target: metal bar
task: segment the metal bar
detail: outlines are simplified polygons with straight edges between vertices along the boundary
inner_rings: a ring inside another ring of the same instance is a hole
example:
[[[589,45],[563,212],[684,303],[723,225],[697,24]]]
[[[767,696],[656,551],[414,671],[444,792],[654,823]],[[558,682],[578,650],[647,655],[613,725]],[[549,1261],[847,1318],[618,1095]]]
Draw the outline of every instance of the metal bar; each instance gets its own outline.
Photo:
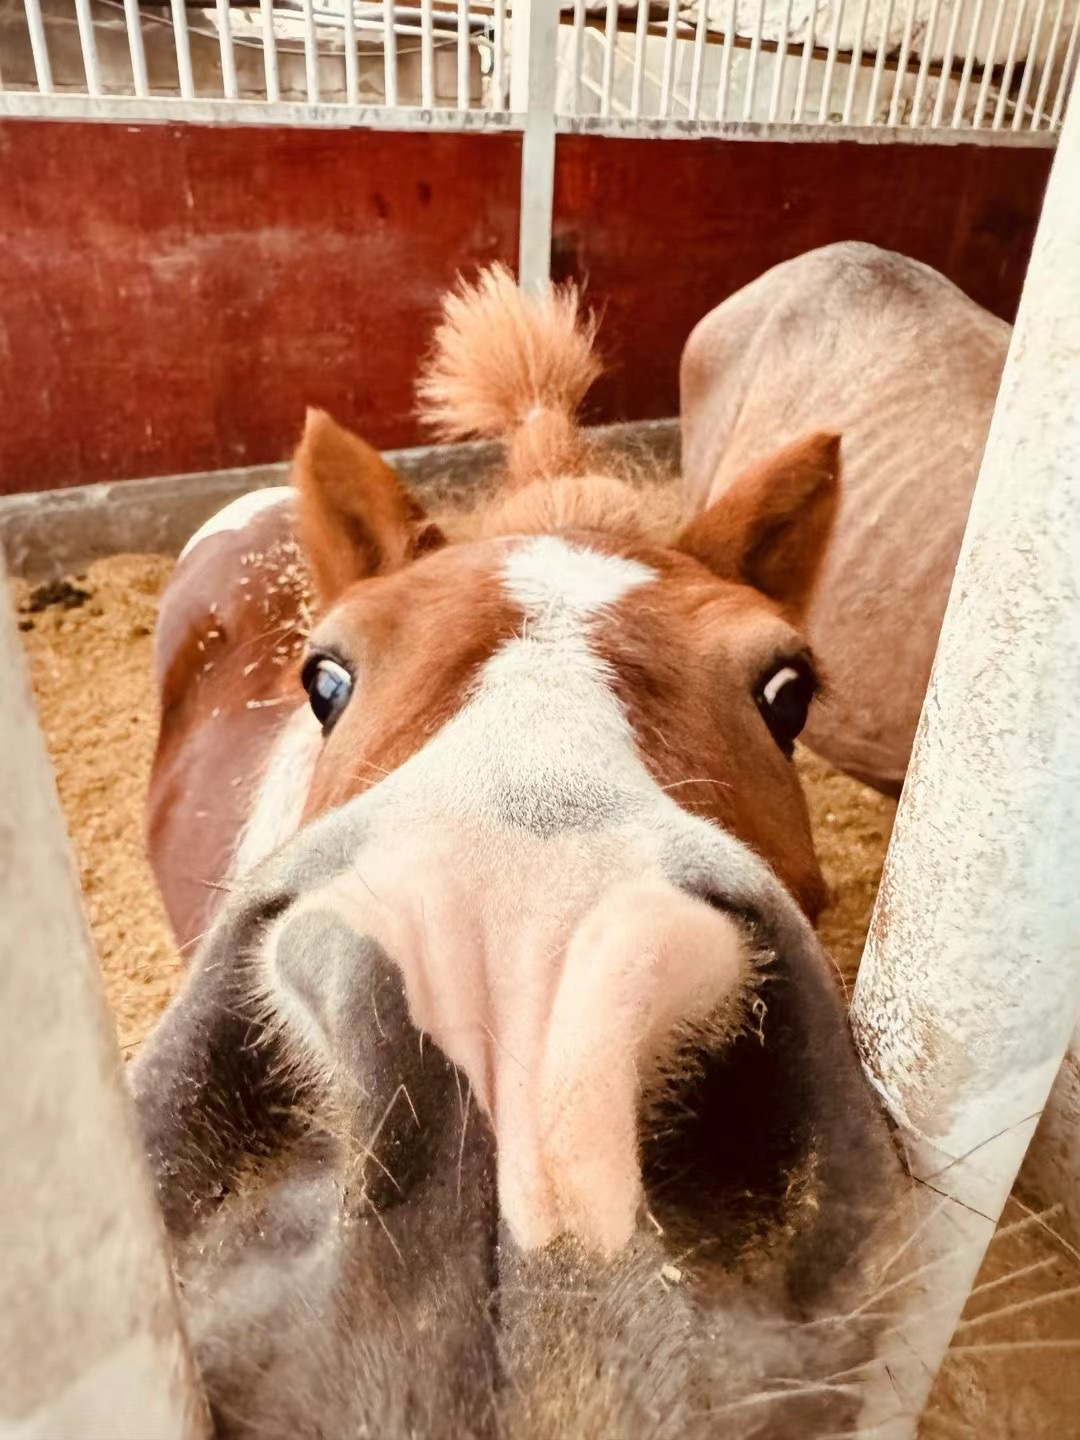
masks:
[[[699,0],[696,28],[695,32],[688,111],[690,118],[697,119],[700,112],[701,87],[706,51],[708,24],[708,6],[705,0]]]
[[[635,118],[640,115],[643,88],[646,42],[650,8],[649,0],[638,0],[637,19],[635,35],[630,113]]]
[[[861,68],[870,0],[862,0],[856,35],[849,62],[849,70],[842,114],[842,123],[847,124],[851,123],[856,88]]]
[[[394,0],[383,0],[383,36],[384,102],[387,107],[397,106],[397,57]]]
[[[37,89],[40,94],[49,95],[53,90],[53,85],[45,31],[39,0],[24,0],[25,10],[34,66]]]
[[[425,109],[433,109],[435,96],[434,77],[434,17],[432,0],[421,0],[421,106]]]
[[[791,12],[791,0],[785,0],[784,16],[779,36],[778,45],[774,57],[774,71],[769,103],[768,118],[769,122],[775,122],[778,116],[784,70],[787,54]]]
[[[500,111],[505,108],[505,43],[506,21],[506,0],[494,0],[493,23],[493,56],[491,85],[493,105],[493,109]]]
[[[1045,0],[1039,0],[1025,59],[1023,78],[1015,106],[1012,123],[1012,128],[1015,132],[1021,128],[1023,117],[1034,76],[1037,59],[1038,40],[1042,27],[1045,10]]]
[[[1005,66],[1000,79],[998,98],[991,127],[994,131],[1002,128],[1005,108],[1015,66],[1019,42],[1027,7],[1027,0],[1018,0]]]
[[[618,0],[607,0],[601,87],[601,97],[600,112],[602,116],[609,116],[611,109],[611,100],[613,87],[615,51],[618,32]]]
[[[102,94],[101,89],[92,14],[90,8],[90,0],[75,0],[75,5],[81,52],[88,94],[93,98]]]
[[[1064,106],[1075,80],[1073,69],[1080,29],[1080,4],[1074,11],[1073,22],[1050,122],[1050,132],[1054,131],[1061,120]]]
[[[980,130],[988,99],[996,61],[997,49],[1006,6],[1009,0],[997,0],[996,7],[985,59],[983,73],[978,92],[977,102],[972,124],[974,130]]]
[[[357,51],[357,40],[356,19],[354,9],[354,0],[344,0],[344,38],[343,36],[346,92],[347,104],[354,106],[359,103],[359,69]]]
[[[936,128],[940,125],[942,119],[949,78],[952,69],[958,25],[966,0],[954,0],[938,82],[938,87],[932,112],[931,125]]]
[[[228,100],[235,100],[238,94],[235,61],[231,25],[229,0],[216,0],[216,15],[224,97]]]
[[[194,99],[195,95],[186,12],[184,0],[171,0],[171,11],[177,64],[179,91],[182,99]]]
[[[1049,87],[1053,70],[1053,64],[1066,7],[1066,0],[1058,0],[1054,21],[1048,43],[1039,87],[1034,104],[1030,129],[1035,130],[1039,128],[1048,95]]]
[[[889,47],[889,36],[895,0],[887,0],[887,4],[874,65],[870,93],[868,99],[866,114],[866,124],[873,124],[884,67],[886,52]]]
[[[720,75],[718,85],[716,115],[718,120],[727,121],[727,103],[737,21],[737,0],[729,0],[728,10],[724,28],[723,49]]]
[[[897,125],[899,118],[899,113],[911,50],[915,17],[918,0],[909,0],[903,35],[893,85],[888,121],[890,127]]]
[[[922,105],[937,29],[940,10],[940,0],[932,0],[927,28],[922,38],[922,50],[910,120],[911,128],[918,128]]]
[[[586,0],[575,0],[570,68],[571,72],[571,113],[575,115],[581,113],[580,98],[584,52]]]
[[[209,1418],[182,1328],[162,1217],[154,1194],[96,961],[80,905],[74,861],[65,832],[53,773],[35,713],[22,646],[8,604],[8,576],[0,559],[0,812],[19,828],[17,844],[6,838],[0,873],[0,1108],[0,1232],[3,1236],[6,1304],[16,1306],[21,1323],[5,1323],[5,1359],[0,1369],[0,1408],[6,1434],[68,1436],[137,1434],[149,1440],[208,1440]]]
[[[260,0],[262,25],[261,29],[266,97],[267,103],[276,104],[280,100],[276,40],[274,32],[273,0]]]
[[[550,282],[551,247],[556,131],[554,114],[558,47],[558,9],[547,0],[515,0],[512,33],[511,105],[515,112],[524,116],[522,151],[518,271],[520,286],[532,292],[542,291]]]
[[[303,26],[303,40],[305,63],[306,96],[308,103],[319,103],[319,59],[316,27],[313,4],[313,0],[302,0]]]
[[[963,116],[963,109],[967,94],[974,62],[977,42],[985,6],[985,0],[978,0],[969,32],[963,69],[959,83],[952,118],[952,129],[960,128]]]
[[[134,94],[139,98],[145,98],[150,95],[144,45],[142,33],[139,0],[124,0],[125,20],[132,71]]]
[[[1080,190],[1080,107],[1069,107],[1053,167],[885,866],[878,902],[852,1000],[852,1026],[868,1076],[894,1119],[925,1205],[911,1268],[925,1279],[903,1291],[881,1362],[912,1414],[910,1431],[934,1379],[1075,1028],[1080,1006],[1080,886],[1067,883],[1062,860],[1080,849],[1080,753],[1073,704],[1080,684],[1080,648],[1075,644],[1080,584],[1074,541],[1080,508],[1080,418],[1075,403],[1080,308],[1062,299],[1080,293],[1080,235],[1075,200]]]
[[[673,82],[679,0],[669,0],[664,44],[659,112],[661,117],[666,118],[670,115],[670,110]]]
[[[812,0],[807,23],[807,31],[801,56],[796,93],[792,115],[793,122],[801,120],[804,112],[809,76],[810,62],[814,52],[818,0]]]
[[[818,122],[823,124],[827,119],[838,50],[838,43],[844,8],[845,0],[836,0],[832,31],[830,37],[819,105]]]
[[[457,71],[457,108],[463,111],[468,110],[470,105],[470,65],[470,40],[468,0],[458,0],[457,17],[457,44],[456,49]]]
[[[747,71],[743,105],[743,121],[749,121],[752,116],[757,67],[760,54],[766,0],[757,0]]]

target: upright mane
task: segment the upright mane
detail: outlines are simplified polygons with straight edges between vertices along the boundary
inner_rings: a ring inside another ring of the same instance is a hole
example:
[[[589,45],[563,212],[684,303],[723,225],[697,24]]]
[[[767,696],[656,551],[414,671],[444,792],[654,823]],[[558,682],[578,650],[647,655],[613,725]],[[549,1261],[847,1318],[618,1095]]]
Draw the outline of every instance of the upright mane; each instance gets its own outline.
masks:
[[[496,265],[483,272],[473,284],[462,280],[443,303],[443,315],[418,386],[421,417],[441,440],[494,439],[506,444],[506,467],[491,503],[474,519],[473,532],[486,536],[588,529],[625,537],[668,541],[686,520],[682,499],[665,476],[600,448],[580,424],[578,412],[587,392],[604,369],[596,352],[597,318],[582,309],[579,292],[573,284],[552,287],[538,297],[523,293],[506,267]]]

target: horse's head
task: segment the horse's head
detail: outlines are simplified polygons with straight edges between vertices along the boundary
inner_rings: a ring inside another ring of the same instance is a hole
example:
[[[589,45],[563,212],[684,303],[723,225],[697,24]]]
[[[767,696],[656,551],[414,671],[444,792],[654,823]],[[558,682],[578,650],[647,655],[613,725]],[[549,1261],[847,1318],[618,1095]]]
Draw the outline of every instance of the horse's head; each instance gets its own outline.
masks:
[[[893,1167],[881,1120],[859,1072],[838,1000],[810,927],[823,891],[791,752],[818,682],[799,624],[837,505],[838,440],[814,435],[762,464],[690,524],[652,523],[645,492],[595,470],[571,417],[593,366],[569,299],[531,307],[497,274],[450,305],[426,393],[449,426],[505,433],[511,442],[506,490],[463,538],[430,521],[377,454],[322,415],[311,415],[295,463],[297,526],[320,606],[302,670],[310,705],[290,719],[264,782],[263,815],[277,793],[304,821],[295,835],[238,884],[137,1069],[142,1117],[189,1292],[197,1343],[220,1416],[241,1435],[707,1434],[808,1434],[808,1416],[848,1417],[853,1387],[820,1381],[863,1357],[849,1326],[822,1348],[816,1319],[857,1292],[861,1259]],[[802,1378],[800,1397],[750,1402],[773,1378]]]

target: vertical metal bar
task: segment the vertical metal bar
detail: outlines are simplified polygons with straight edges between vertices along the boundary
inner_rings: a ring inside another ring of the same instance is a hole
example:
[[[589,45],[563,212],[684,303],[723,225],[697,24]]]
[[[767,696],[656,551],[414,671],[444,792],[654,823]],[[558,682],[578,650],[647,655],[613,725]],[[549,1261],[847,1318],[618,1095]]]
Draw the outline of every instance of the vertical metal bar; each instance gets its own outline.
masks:
[[[1039,88],[1035,100],[1030,128],[1038,131],[1047,99],[1053,68],[1053,62],[1065,13],[1066,0],[1058,0],[1053,24],[1048,42]]]
[[[920,122],[922,105],[935,41],[940,9],[940,0],[932,0],[928,23],[921,42],[922,50],[910,120],[910,127],[917,128]]]
[[[813,54],[816,35],[816,27],[818,0],[812,0],[807,23],[807,32],[802,51],[798,75],[797,87],[792,116],[792,120],[798,122],[803,119],[809,75],[810,64]]]
[[[262,42],[266,97],[267,103],[277,103],[280,98],[276,40],[274,30],[274,21],[273,0],[260,0],[262,27]]]
[[[667,21],[664,44],[659,115],[663,118],[669,117],[673,83],[676,37],[679,0],[669,0]]]
[[[0,1094],[0,1229],[4,1245],[5,1305],[17,1307],[18,1323],[5,1314],[0,1403],[3,1433],[30,1436],[140,1435],[155,1440],[207,1440],[210,1422],[182,1327],[165,1235],[80,900],[52,771],[36,718],[22,648],[7,601],[7,574],[0,560],[0,807],[5,819],[4,855],[0,870]]]
[[[698,119],[700,111],[701,86],[705,59],[708,24],[708,5],[702,0],[698,7],[697,21],[695,32],[688,111],[690,118]]]
[[[137,98],[147,98],[149,94],[148,78],[139,7],[139,0],[124,0],[125,19],[132,72],[134,93]],[[31,0],[27,0],[28,9]]]
[[[1034,76],[1037,59],[1038,42],[1043,22],[1045,10],[1045,0],[1039,0],[1025,59],[1023,79],[1014,110],[1012,125],[1013,131],[1018,131],[1021,127],[1024,113]]]
[[[424,109],[434,108],[434,20],[432,0],[421,0],[421,104]]]
[[[786,0],[783,20],[774,57],[774,72],[769,104],[768,119],[770,123],[776,122],[778,115],[783,76],[787,54],[791,12],[791,0]]]
[[[936,128],[940,125],[944,110],[945,101],[955,53],[955,44],[958,25],[966,0],[953,0],[953,4],[941,66],[937,91],[931,117],[931,126]]]
[[[1074,11],[1073,22],[1060,79],[1050,120],[1050,131],[1056,130],[1061,119],[1064,105],[1074,82],[1073,67],[1080,30],[1080,4]]]
[[[866,125],[873,125],[883,72],[886,52],[889,47],[889,36],[895,0],[888,0],[876,55],[866,113]]]
[[[1075,404],[1080,308],[1062,299],[1080,294],[1080,231],[1075,222],[1080,189],[1080,107],[1070,107],[1054,162],[885,866],[877,909],[852,1000],[852,1025],[865,1069],[898,1126],[912,1176],[927,1183],[915,1265],[925,1280],[906,1290],[880,1361],[915,1419],[933,1381],[1075,1028],[1080,997],[1080,886],[1063,883],[1062,858],[1080,848],[1080,759],[1073,708],[1080,672],[1076,632],[1080,587],[1074,540],[1080,507],[1080,421]]]
[[[753,29],[751,40],[743,105],[743,121],[750,121],[752,117],[756,75],[761,46],[766,0],[758,0],[755,12]]]
[[[303,38],[305,61],[306,94],[308,103],[314,104],[319,102],[319,60],[313,0],[302,0],[303,24]]]
[[[828,117],[828,111],[838,50],[839,37],[844,10],[845,0],[836,0],[832,31],[830,37],[819,105],[818,121],[823,124]]]
[[[395,5],[394,0],[383,0],[383,44],[384,76],[384,103],[389,107],[397,106],[397,55]]]
[[[863,52],[870,0],[862,0],[856,35],[851,54],[848,77],[842,114],[842,123],[846,125],[851,123],[856,88],[862,67]]]
[[[1017,7],[1004,69],[1002,73],[998,97],[991,128],[996,131],[1002,128],[1005,108],[1015,66],[1019,41],[1027,6],[1027,0],[1019,0]]]
[[[580,113],[581,81],[584,56],[585,21],[585,0],[575,0],[574,9],[573,31],[571,45],[571,92],[570,113],[576,115]]]
[[[459,111],[466,111],[470,108],[469,75],[470,46],[468,0],[457,0],[457,34],[456,38],[457,80],[457,107]]]
[[[186,13],[185,0],[171,0],[171,9],[177,65],[179,90],[182,98],[193,99],[195,95]]]
[[[977,98],[977,102],[972,124],[972,128],[977,129],[981,127],[989,95],[997,53],[997,48],[1006,7],[1008,0],[996,0],[996,7],[984,63],[984,67]]]
[[[89,0],[75,0],[75,4],[81,51],[88,95],[94,97],[100,96],[101,89],[92,17]]]
[[[729,0],[727,16],[725,21],[721,70],[718,84],[716,118],[721,121],[727,120],[727,105],[731,68],[736,36],[737,16],[737,0]]]
[[[216,0],[216,14],[224,97],[233,100],[237,98],[237,82],[231,25],[229,0]]]
[[[642,98],[647,31],[650,5],[648,0],[638,0],[632,79],[632,88],[630,112],[633,118],[640,118]]]
[[[894,81],[888,119],[888,124],[893,127],[898,123],[899,113],[911,50],[915,17],[918,0],[909,0],[905,26]]]
[[[601,87],[601,99],[600,114],[605,117],[610,116],[613,85],[615,52],[618,32],[618,0],[607,0]]]
[[[354,106],[359,103],[359,73],[354,5],[356,0],[343,0],[344,14],[344,48],[346,92],[347,103]]]
[[[550,270],[555,154],[555,105],[558,40],[558,8],[548,0],[515,0],[511,36],[511,110],[524,117],[522,152],[518,272],[521,288],[534,292],[542,290],[550,283]]]
[[[968,37],[965,57],[952,117],[952,129],[961,128],[963,111],[974,63],[977,42],[985,6],[985,0],[977,0],[976,7]]]
[[[28,28],[34,65],[37,88],[40,94],[49,95],[53,90],[53,85],[45,31],[40,6],[40,0],[24,0]]]
[[[506,0],[494,0],[493,23],[493,61],[491,85],[494,110],[501,111],[505,106],[505,45],[506,23]]]

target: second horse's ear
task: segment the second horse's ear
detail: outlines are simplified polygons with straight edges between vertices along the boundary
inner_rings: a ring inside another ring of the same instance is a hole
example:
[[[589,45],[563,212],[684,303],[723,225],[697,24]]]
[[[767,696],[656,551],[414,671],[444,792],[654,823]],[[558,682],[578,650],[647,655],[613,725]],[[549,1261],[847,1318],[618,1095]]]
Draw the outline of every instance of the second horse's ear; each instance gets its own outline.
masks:
[[[446,543],[441,531],[430,521],[393,470],[372,446],[342,427],[321,410],[308,410],[304,433],[293,460],[293,482],[298,492],[298,529],[300,542],[321,606],[331,605],[350,584],[397,569],[423,552]]]
[[[830,537],[840,498],[840,436],[830,433],[814,433],[786,447],[746,471],[683,531],[676,547],[699,560],[719,576],[750,585],[778,603],[796,620],[803,614],[810,599]]]

